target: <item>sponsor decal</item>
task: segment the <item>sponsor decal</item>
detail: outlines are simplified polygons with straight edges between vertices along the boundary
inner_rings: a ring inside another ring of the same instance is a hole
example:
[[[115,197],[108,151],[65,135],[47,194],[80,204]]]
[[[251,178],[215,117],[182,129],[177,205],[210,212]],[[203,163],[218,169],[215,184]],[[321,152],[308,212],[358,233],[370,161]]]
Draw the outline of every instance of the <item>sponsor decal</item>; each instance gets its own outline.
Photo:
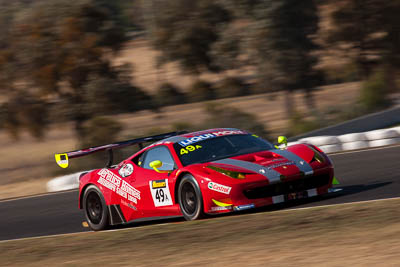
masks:
[[[291,161],[287,161],[289,162],[278,163],[271,165],[265,168],[269,170],[283,166],[294,165],[295,165],[295,162]]]
[[[155,207],[169,206],[173,204],[172,201],[171,195],[168,184],[168,179],[165,179],[161,180],[157,180],[149,181],[149,185],[152,197]]]
[[[227,130],[223,131],[220,131],[204,134],[192,137],[189,138],[181,141],[179,143],[182,147],[186,147],[187,146],[195,143],[201,141],[221,136],[229,135],[242,134],[246,134],[246,132],[239,130]]]
[[[119,170],[119,172],[118,170],[120,176],[124,178],[131,175],[132,174],[134,169],[133,165],[128,163],[129,164],[124,164]]]
[[[132,203],[129,203],[123,200],[121,200],[121,204],[122,204],[136,211],[137,210],[136,206],[132,205]]]
[[[58,165],[63,168],[67,168],[69,163],[68,162],[68,156],[65,152],[64,154],[55,154],[55,158]]]
[[[165,188],[166,186],[166,181],[164,180],[155,180],[153,181],[152,182],[152,187],[153,189],[158,188]]]
[[[237,211],[247,210],[248,209],[255,208],[255,205],[253,204],[245,204],[247,205],[234,206],[234,210]]]
[[[140,191],[135,188],[128,183],[124,180],[123,180],[108,169],[102,169],[98,172],[99,178],[97,182],[112,191],[116,193],[122,197],[136,204],[139,199],[140,201]]]
[[[208,188],[211,190],[226,194],[229,194],[231,190],[231,187],[223,185],[213,182],[209,182],[208,184]]]
[[[233,208],[230,206],[224,207],[218,206],[214,207],[216,206],[212,207],[211,206],[211,211],[223,211],[230,210]]]
[[[194,145],[189,145],[185,148],[181,148],[180,151],[180,155],[188,154],[189,152],[194,151],[197,149],[199,149],[203,147],[199,145],[192,146]]]

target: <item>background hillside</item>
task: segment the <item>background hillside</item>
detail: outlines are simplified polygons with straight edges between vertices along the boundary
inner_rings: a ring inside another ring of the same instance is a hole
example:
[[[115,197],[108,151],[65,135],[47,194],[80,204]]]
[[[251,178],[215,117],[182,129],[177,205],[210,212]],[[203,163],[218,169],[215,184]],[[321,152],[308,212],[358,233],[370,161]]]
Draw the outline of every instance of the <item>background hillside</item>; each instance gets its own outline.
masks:
[[[279,134],[291,136],[389,107],[398,92],[400,4],[396,1],[366,1],[346,0],[334,1],[260,0],[132,1],[80,0],[71,2],[66,0],[11,1],[1,0],[0,5],[0,145],[0,170],[2,174],[1,186],[29,180],[47,179],[62,172],[53,163],[53,153],[171,130],[193,130],[210,127],[237,127],[252,131],[272,140]],[[74,166],[70,171],[102,165],[102,159],[97,158]],[[119,158],[133,151],[121,153]]]

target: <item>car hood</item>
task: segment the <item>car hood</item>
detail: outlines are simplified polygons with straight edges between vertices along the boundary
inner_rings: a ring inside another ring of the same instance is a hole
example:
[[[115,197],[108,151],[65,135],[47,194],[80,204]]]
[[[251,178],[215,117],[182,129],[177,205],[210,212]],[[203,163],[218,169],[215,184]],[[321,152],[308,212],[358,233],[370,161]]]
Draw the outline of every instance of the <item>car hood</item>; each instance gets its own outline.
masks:
[[[284,178],[288,177],[301,175],[307,176],[313,174],[313,169],[309,163],[310,160],[305,160],[310,157],[308,147],[305,152],[307,152],[304,157],[299,157],[299,153],[295,153],[289,150],[273,150],[265,151],[228,158],[217,160],[210,163],[211,165],[231,170],[249,173],[256,173],[265,176],[271,183],[280,181]]]

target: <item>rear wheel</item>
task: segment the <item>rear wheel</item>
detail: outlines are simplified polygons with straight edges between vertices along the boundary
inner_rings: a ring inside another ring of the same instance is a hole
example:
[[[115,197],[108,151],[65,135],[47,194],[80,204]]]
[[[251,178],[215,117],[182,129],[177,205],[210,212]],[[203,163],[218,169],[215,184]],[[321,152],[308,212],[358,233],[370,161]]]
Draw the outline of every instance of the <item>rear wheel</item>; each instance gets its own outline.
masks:
[[[199,186],[197,182],[192,175],[186,174],[182,179],[179,185],[178,190],[178,198],[181,211],[186,220],[194,220],[199,219],[204,217],[203,205],[203,201],[201,193]]]
[[[83,201],[83,206],[85,214],[86,219],[88,224],[91,229],[97,231],[106,229],[108,227],[109,215],[105,201],[103,196],[100,190],[96,186],[92,185],[85,190]]]

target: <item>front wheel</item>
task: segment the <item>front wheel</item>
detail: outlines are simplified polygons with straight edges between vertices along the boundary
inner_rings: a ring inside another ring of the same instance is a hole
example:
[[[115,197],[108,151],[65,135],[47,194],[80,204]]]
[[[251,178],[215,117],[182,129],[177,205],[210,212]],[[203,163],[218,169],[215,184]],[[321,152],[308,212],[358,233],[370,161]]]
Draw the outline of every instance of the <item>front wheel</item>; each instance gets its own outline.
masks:
[[[83,206],[85,214],[86,219],[90,228],[95,231],[103,230],[107,228],[109,224],[109,215],[105,201],[103,196],[100,190],[95,186],[91,184],[85,191],[83,198]]]
[[[192,175],[186,174],[182,179],[179,185],[178,190],[178,198],[181,211],[183,215],[186,220],[195,220],[204,217],[203,205],[203,201],[201,193],[199,186],[197,182]]]

